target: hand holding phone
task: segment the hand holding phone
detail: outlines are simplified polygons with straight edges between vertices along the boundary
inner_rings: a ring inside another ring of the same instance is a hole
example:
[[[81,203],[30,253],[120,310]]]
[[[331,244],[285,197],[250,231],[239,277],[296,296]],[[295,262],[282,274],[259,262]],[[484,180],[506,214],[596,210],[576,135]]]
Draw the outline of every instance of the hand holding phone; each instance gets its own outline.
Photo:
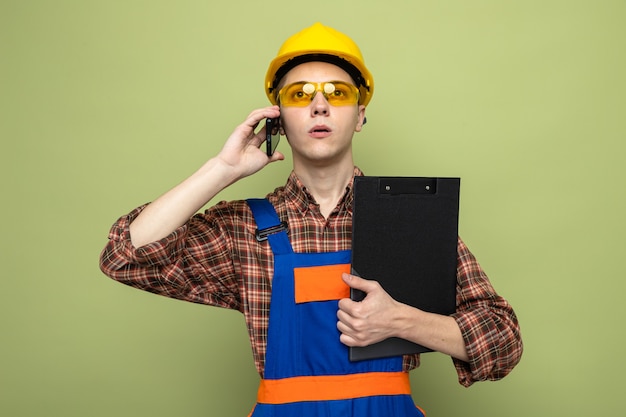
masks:
[[[265,126],[266,132],[266,153],[269,158],[273,155],[280,140],[280,129],[279,118],[267,118]]]

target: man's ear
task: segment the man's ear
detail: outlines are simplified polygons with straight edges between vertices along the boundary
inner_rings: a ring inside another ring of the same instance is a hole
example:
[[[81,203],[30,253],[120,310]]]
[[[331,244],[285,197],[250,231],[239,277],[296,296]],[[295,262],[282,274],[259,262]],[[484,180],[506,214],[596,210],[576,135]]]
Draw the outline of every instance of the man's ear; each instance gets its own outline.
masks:
[[[285,135],[285,131],[283,127],[283,123],[282,116],[283,115],[279,116],[279,131],[280,135],[286,136]]]
[[[355,127],[355,132],[359,132],[361,131],[363,126],[366,122],[365,109],[366,109],[364,105],[359,105],[357,116],[357,123]]]

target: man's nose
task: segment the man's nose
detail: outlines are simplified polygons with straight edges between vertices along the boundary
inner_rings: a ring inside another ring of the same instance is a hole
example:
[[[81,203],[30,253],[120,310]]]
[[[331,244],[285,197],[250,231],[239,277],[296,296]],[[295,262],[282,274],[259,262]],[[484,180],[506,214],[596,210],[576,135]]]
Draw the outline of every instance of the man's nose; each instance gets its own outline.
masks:
[[[323,93],[318,90],[313,98],[311,106],[312,108],[312,115],[316,116],[323,115],[328,115],[329,111],[329,104]]]

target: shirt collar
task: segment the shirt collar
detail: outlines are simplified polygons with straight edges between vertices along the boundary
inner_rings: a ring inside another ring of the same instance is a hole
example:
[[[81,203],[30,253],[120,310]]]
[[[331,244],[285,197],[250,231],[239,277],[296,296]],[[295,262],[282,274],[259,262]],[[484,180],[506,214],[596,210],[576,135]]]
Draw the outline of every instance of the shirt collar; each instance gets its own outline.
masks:
[[[318,204],[297,176],[294,171],[292,171],[284,188],[286,194],[288,199],[303,216],[307,214],[307,212],[313,208],[318,210]],[[364,176],[363,172],[357,167],[355,165],[353,177],[347,186],[344,194],[338,203],[337,207],[339,212],[346,211],[350,214],[352,214],[353,193],[353,182],[354,176]]]

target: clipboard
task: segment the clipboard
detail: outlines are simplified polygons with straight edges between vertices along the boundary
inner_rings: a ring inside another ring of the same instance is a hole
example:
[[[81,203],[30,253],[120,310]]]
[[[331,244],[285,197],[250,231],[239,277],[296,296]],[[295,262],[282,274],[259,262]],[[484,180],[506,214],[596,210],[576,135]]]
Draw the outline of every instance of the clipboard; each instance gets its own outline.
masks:
[[[456,311],[456,277],[460,178],[408,177],[373,177],[363,176],[354,178],[354,189],[351,274],[376,281],[397,301],[431,312],[448,315]],[[364,347],[351,347],[349,355],[351,361],[427,352],[432,351],[423,346],[398,338],[390,338],[375,344]],[[351,290],[351,299],[361,301],[366,295],[360,290]]]

